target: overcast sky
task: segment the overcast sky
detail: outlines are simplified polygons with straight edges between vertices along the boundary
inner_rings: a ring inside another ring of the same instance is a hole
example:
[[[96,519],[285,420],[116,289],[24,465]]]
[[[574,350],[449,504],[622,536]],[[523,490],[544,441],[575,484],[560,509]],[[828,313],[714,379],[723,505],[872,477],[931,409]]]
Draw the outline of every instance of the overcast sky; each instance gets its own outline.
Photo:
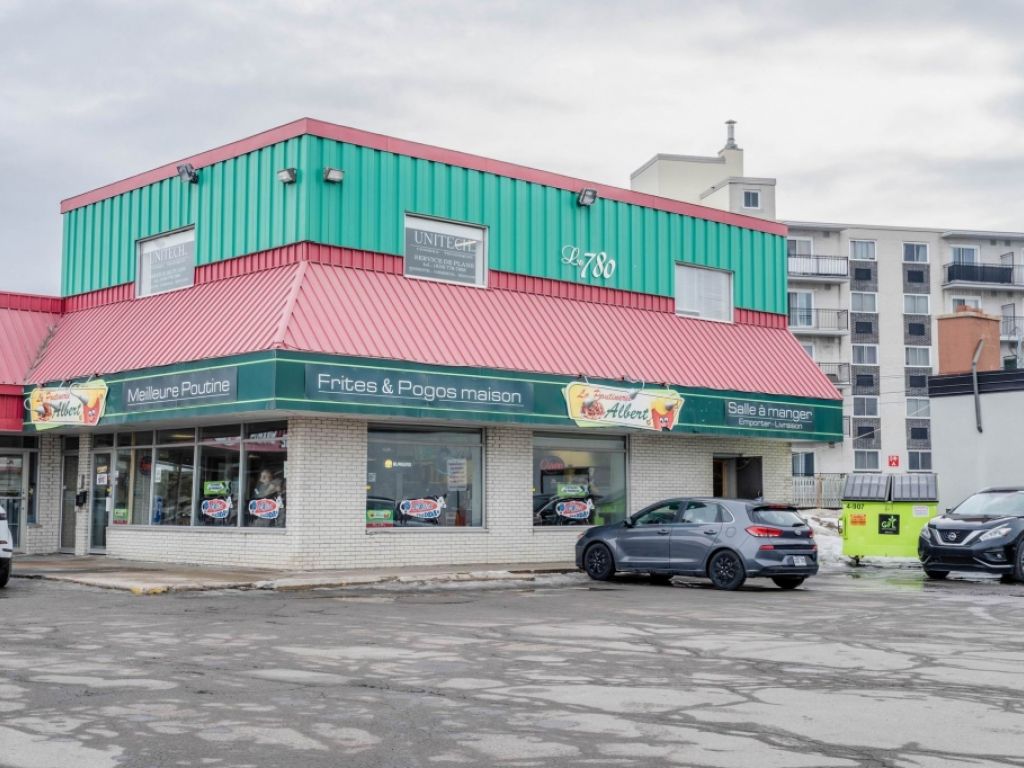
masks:
[[[0,289],[57,293],[59,286],[61,199],[291,120],[307,116],[627,187],[630,172],[656,153],[714,154],[724,143],[724,119],[736,118],[748,176],[777,176],[778,215],[789,219],[1013,230],[1024,230],[1024,44],[1024,2],[994,0],[897,2],[890,0],[757,2],[528,1],[388,2],[157,0],[92,1],[0,0]]]

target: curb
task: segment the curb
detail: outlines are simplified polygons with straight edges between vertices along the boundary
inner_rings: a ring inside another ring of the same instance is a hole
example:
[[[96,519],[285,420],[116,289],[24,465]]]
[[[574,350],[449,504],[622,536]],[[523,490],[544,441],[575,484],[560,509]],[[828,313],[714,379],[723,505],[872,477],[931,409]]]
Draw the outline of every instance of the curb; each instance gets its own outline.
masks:
[[[577,572],[575,567],[559,567],[529,568],[518,570],[468,571],[439,573],[370,575],[351,574],[351,576],[328,578],[312,576],[286,576],[276,579],[256,581],[212,583],[192,582],[165,583],[155,582],[118,583],[88,575],[78,576],[44,573],[11,573],[14,578],[42,580],[75,584],[114,591],[128,592],[134,595],[147,596],[185,592],[198,592],[220,590],[300,591],[318,589],[341,589],[371,586],[460,583],[477,581],[485,582],[532,581],[541,575]]]

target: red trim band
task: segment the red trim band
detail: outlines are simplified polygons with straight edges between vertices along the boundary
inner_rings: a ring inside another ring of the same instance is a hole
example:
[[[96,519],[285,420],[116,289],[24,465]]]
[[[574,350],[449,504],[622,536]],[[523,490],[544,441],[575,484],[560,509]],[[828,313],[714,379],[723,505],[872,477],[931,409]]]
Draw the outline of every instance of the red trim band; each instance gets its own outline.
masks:
[[[401,275],[403,271],[402,257],[398,256],[318,244],[307,241],[251,254],[197,267],[194,284],[198,285],[307,261],[334,266]],[[489,270],[488,289],[529,293],[583,302],[613,305],[666,313],[674,313],[674,302],[671,297],[607,288],[494,270]],[[134,283],[120,285],[63,299],[63,312],[71,312],[134,299]],[[736,308],[734,318],[736,323],[774,328],[787,328],[787,317],[783,315],[741,308]]]
[[[178,163],[189,163],[200,168],[254,151],[258,149],[306,134],[426,160],[433,161],[572,191],[588,187],[596,189],[600,197],[778,235],[786,236],[788,229],[784,224],[665,198],[457,151],[391,137],[309,118],[303,118],[238,141],[192,156],[64,200],[60,209],[62,213],[175,176]]]

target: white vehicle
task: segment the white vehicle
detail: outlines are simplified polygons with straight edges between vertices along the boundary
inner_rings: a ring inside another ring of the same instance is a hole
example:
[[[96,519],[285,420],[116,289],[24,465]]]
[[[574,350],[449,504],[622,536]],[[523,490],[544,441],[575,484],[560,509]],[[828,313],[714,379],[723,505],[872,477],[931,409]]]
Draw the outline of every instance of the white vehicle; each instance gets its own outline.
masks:
[[[7,522],[7,514],[3,507],[0,507],[0,588],[5,587],[11,575],[13,551],[13,537]]]

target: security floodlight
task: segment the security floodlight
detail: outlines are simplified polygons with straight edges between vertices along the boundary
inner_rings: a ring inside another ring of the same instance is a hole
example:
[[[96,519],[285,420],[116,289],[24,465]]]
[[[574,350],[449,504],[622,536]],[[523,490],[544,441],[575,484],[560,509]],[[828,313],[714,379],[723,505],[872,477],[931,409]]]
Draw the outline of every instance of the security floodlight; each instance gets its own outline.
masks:
[[[327,167],[325,167],[323,171],[323,181],[331,183],[339,183],[343,181],[344,177],[344,173],[343,169]]]
[[[296,169],[292,167],[283,169],[276,171],[276,178],[281,182],[285,184],[291,184],[296,182]]]
[[[598,197],[597,190],[592,188],[584,188],[578,193],[577,202],[579,206],[588,207],[594,204]]]
[[[177,174],[180,180],[184,183],[197,183],[199,178],[198,173],[191,163],[187,163],[177,165]]]

